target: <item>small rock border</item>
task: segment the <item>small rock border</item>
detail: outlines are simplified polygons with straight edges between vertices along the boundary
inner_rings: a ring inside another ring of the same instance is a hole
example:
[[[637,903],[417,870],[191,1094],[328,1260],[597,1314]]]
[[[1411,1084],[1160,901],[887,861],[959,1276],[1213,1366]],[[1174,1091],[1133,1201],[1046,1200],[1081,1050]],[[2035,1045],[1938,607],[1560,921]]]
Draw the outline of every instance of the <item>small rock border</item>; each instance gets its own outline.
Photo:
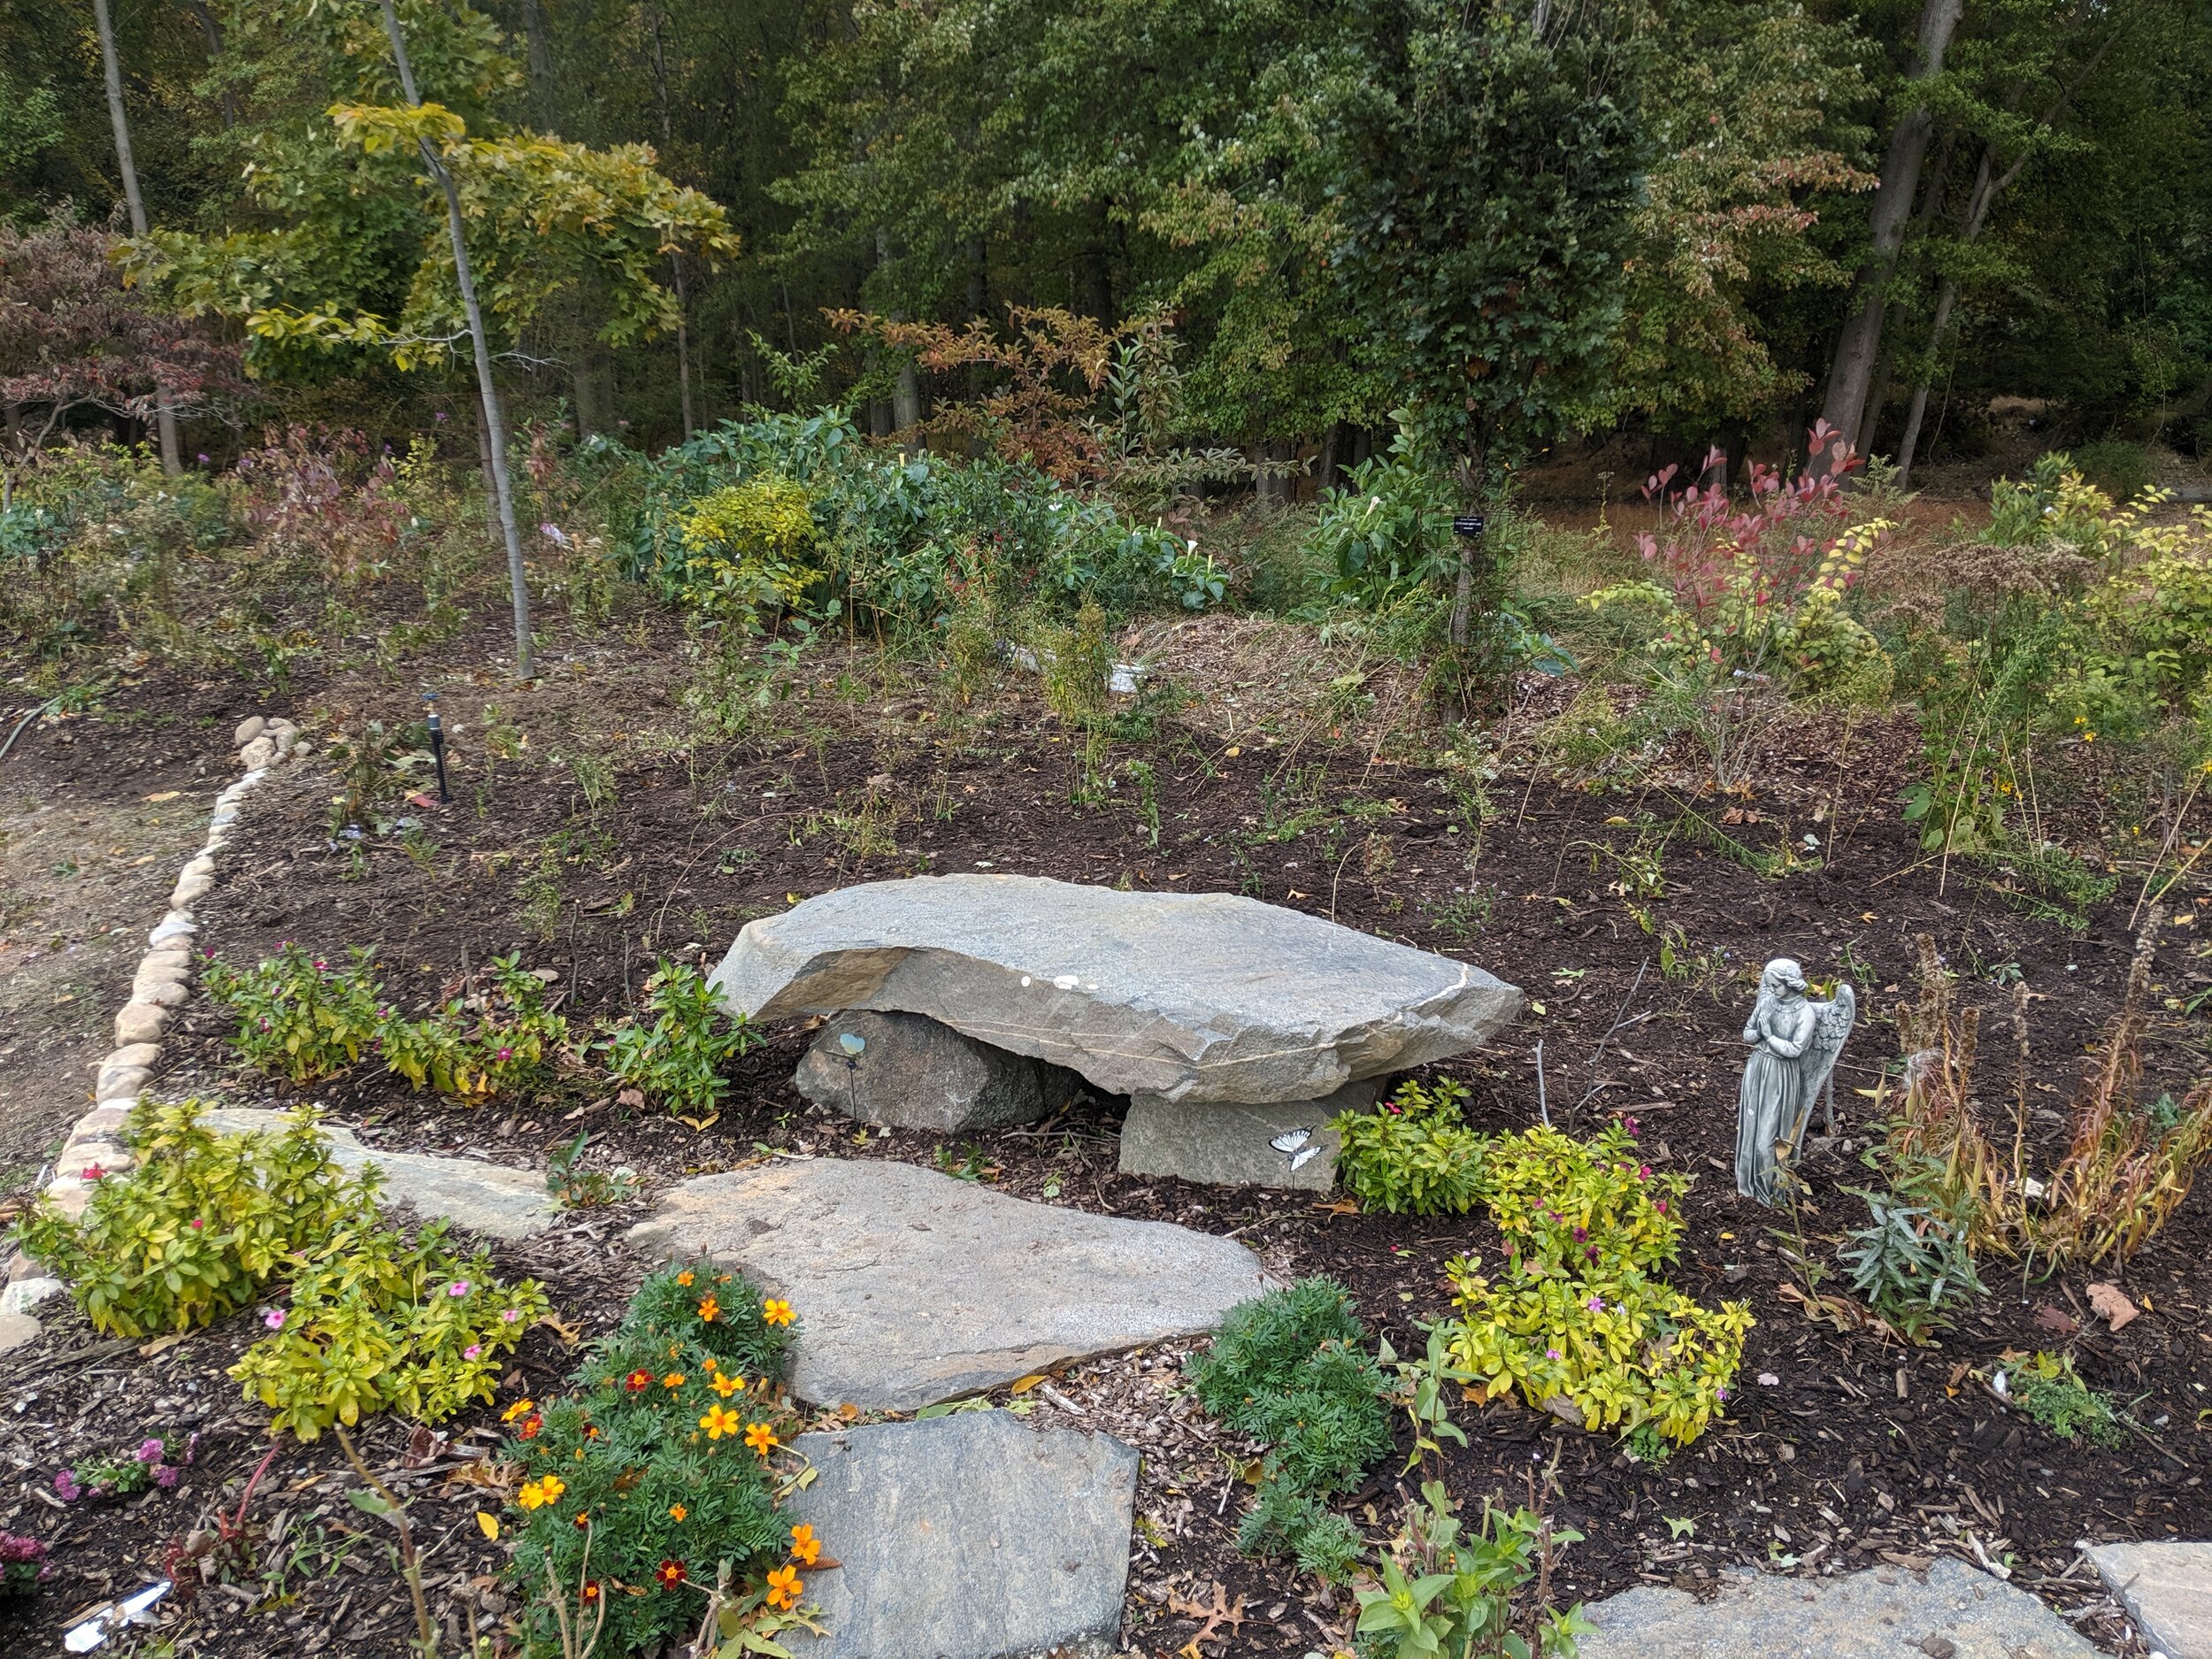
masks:
[[[241,799],[280,761],[304,754],[309,746],[292,720],[255,714],[238,724],[232,739],[244,773],[215,796],[205,842],[180,872],[165,914],[148,935],[148,949],[136,969],[129,1000],[115,1018],[115,1048],[96,1064],[93,1108],[73,1125],[43,1190],[57,1207],[73,1217],[82,1215],[95,1179],[129,1168],[133,1157],[119,1138],[127,1118],[158,1066],[163,1034],[194,990],[192,942],[200,929],[194,909],[214,885],[217,856],[228,843]],[[8,1259],[0,1299],[0,1316],[22,1315],[65,1287],[19,1251]],[[20,1331],[17,1340],[27,1340],[34,1331]]]

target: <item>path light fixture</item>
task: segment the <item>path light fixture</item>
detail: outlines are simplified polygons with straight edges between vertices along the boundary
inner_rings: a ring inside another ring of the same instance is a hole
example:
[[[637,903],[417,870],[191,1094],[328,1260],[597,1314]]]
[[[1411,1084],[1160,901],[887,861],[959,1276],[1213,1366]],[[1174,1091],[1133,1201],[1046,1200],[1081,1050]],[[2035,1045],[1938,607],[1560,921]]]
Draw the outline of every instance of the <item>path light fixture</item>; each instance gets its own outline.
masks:
[[[426,725],[436,772],[439,798],[442,803],[450,803],[445,758],[445,736],[437,708],[437,693],[426,690],[422,698],[428,706]]]

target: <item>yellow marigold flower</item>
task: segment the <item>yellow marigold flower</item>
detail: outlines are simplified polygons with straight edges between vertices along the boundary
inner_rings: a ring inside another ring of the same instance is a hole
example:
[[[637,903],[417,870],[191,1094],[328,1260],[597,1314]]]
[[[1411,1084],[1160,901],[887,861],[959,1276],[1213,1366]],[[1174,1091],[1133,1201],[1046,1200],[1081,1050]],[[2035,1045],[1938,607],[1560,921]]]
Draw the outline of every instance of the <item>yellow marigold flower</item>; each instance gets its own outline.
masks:
[[[671,1390],[680,1389],[684,1385],[687,1379],[685,1373],[672,1371],[664,1377],[662,1380],[664,1387]]]
[[[687,1520],[688,1512],[687,1506],[680,1502],[671,1506],[669,1512],[671,1517],[680,1523]]]
[[[746,1425],[744,1439],[748,1447],[764,1457],[770,1449],[781,1442],[766,1423],[755,1422]],[[729,1414],[734,1424],[734,1414]]]
[[[791,1554],[795,1562],[810,1568],[819,1557],[821,1544],[810,1525],[802,1524],[791,1527],[792,1544]]]
[[[697,1313],[703,1321],[710,1323],[714,1321],[718,1312],[718,1301],[714,1295],[709,1294],[700,1302]]]
[[[553,1503],[565,1489],[565,1484],[557,1476],[549,1474],[525,1484],[518,1494],[518,1501],[526,1510]]]
[[[676,1281],[679,1286],[687,1287],[693,1284],[695,1276],[691,1270],[685,1270],[679,1272]]]
[[[532,1399],[525,1398],[515,1402],[506,1409],[502,1417],[502,1422],[511,1422],[534,1409]]]
[[[793,1323],[795,1316],[788,1301],[778,1299],[768,1299],[764,1305],[764,1319],[772,1325],[787,1325]]]
[[[741,1419],[735,1412],[719,1405],[710,1405],[706,1414],[699,1419],[699,1426],[706,1431],[710,1440],[718,1440],[727,1434],[733,1434],[737,1432]],[[751,1434],[749,1429],[747,1435],[748,1444],[751,1442]]]
[[[743,1379],[726,1374],[716,1374],[710,1384],[720,1396],[726,1399],[744,1387]]]
[[[795,1606],[800,1597],[800,1578],[796,1568],[786,1565],[770,1571],[767,1582],[767,1601],[780,1609],[787,1610]]]

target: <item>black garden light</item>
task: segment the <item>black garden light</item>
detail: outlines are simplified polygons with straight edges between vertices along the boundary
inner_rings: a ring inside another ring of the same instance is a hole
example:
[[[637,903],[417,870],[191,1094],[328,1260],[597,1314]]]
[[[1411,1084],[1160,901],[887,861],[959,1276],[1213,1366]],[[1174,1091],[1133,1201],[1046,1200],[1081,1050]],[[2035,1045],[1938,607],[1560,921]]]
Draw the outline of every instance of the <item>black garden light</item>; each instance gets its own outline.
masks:
[[[442,803],[449,802],[445,758],[445,738],[436,705],[437,693],[432,691],[424,693],[424,700],[428,706],[427,730],[437,775],[439,798]]]

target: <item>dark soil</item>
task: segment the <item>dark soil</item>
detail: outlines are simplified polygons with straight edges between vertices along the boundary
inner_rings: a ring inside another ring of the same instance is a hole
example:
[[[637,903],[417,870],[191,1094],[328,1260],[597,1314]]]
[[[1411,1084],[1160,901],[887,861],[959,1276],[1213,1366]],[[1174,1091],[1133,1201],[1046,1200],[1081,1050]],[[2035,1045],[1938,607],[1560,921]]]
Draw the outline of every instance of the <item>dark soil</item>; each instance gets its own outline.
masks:
[[[1291,729],[1228,747],[1166,717],[1093,758],[1113,788],[1082,805],[1083,745],[1018,687],[985,710],[959,707],[860,657],[826,660],[754,704],[747,735],[697,739],[673,655],[610,649],[522,691],[447,678],[450,803],[383,798],[361,839],[331,833],[334,773],[319,764],[280,772],[254,795],[204,915],[203,943],[239,962],[293,939],[327,953],[374,945],[394,997],[417,1004],[495,952],[557,972],[564,1010],[579,1027],[630,1006],[657,956],[716,959],[744,921],[856,880],[983,869],[1174,891],[1236,890],[1476,962],[1530,991],[1530,1015],[1451,1071],[1472,1086],[1479,1125],[1506,1130],[1534,1121],[1540,1087],[1562,1127],[1633,1116],[1653,1164],[1693,1175],[1677,1283],[1705,1300],[1745,1299],[1757,1316],[1727,1420],[1664,1463],[1634,1463],[1615,1442],[1505,1405],[1459,1409],[1471,1441],[1440,1471],[1462,1502],[1542,1501],[1586,1538],[1565,1552],[1556,1589],[1591,1600],[1643,1580],[1707,1587],[1732,1563],[1816,1571],[1979,1551],[2066,1607],[2095,1599],[2077,1540],[2208,1535],[2206,1380],[2212,1376],[2212,1194],[2200,1189],[2126,1269],[2024,1280],[2014,1263],[1985,1263],[1992,1295],[1930,1348],[1811,1321],[1792,1300],[1782,1218],[1737,1197],[1730,1171],[1747,974],[1777,954],[1859,984],[1862,1021],[1839,1072],[1839,1138],[1815,1148],[1804,1225],[1816,1259],[1860,1224],[1870,1090],[1896,1052],[1889,1010],[1912,995],[1916,936],[1930,934],[1994,1032],[2019,980],[2030,987],[2037,1161],[2055,1156],[2085,1056],[2116,1009],[2130,963],[2131,885],[2070,926],[2001,873],[1926,860],[1893,804],[1916,741],[1907,720],[1816,716],[1784,727],[1740,796],[1697,796],[1684,781],[1593,795],[1517,771],[1487,781],[1486,828],[1462,774],[1371,763]],[[777,1151],[917,1161],[1039,1200],[1237,1234],[1286,1273],[1335,1275],[1402,1352],[1450,1308],[1444,1259],[1500,1249],[1486,1220],[1369,1217],[1289,1194],[1209,1188],[1115,1172],[1119,1101],[1089,1100],[1045,1125],[949,1144],[918,1133],[868,1131],[801,1102],[788,1082],[806,1033],[788,1027],[742,1060],[719,1116],[702,1129],[626,1109],[580,1071],[526,1102],[456,1110],[365,1066],[313,1096],[373,1141],[533,1162],[588,1132],[591,1168],[632,1167],[651,1186]],[[8,1525],[56,1544],[56,1580],[9,1618],[42,1643],[87,1605],[157,1575],[162,1549],[237,1493],[268,1442],[220,1372],[252,1332],[223,1326],[150,1360],[88,1341],[68,1316],[17,1360],[5,1448],[25,1472]],[[1233,1548],[1242,1489],[1204,1438],[1167,1436],[1147,1459],[1127,1640],[1148,1655],[1182,1648],[1217,1585],[1243,1623],[1217,1622],[1203,1654],[1296,1653],[1348,1640],[1348,1601]],[[286,1545],[260,1543],[258,1572],[204,1593],[183,1633],[202,1654],[396,1653],[407,1619],[375,1523],[346,1510],[335,1448],[287,1446],[257,1489],[250,1516],[364,1534],[342,1571],[306,1564],[265,1585]],[[1980,1379],[2006,1351],[2062,1348],[2143,1427],[2116,1451],[2058,1441],[1991,1397]],[[207,1439],[189,1486],[106,1509],[53,1509],[39,1489],[58,1463],[201,1413]],[[563,1317],[601,1331],[641,1270],[617,1248],[625,1211],[502,1254],[547,1282]],[[2147,1060],[2154,1092],[2204,1071],[2204,1022],[2181,1010],[2211,979],[2200,900],[2167,927]],[[495,1591],[462,1453],[439,1452],[422,1482],[442,1608]],[[1157,1355],[1071,1368],[1041,1417],[1143,1428],[1133,1386]],[[196,1001],[165,1083],[273,1096],[229,1061],[217,1010]],[[331,682],[294,715],[322,732],[414,718],[412,695]],[[1379,1538],[1402,1506],[1394,1461],[1348,1508]],[[2116,1279],[2144,1312],[2119,1333],[2089,1317],[2090,1279]],[[539,1332],[514,1382],[542,1391],[572,1360]],[[1664,891],[1640,899],[1629,856],[1656,854]],[[1799,867],[1770,879],[1741,861],[1788,848]],[[373,1431],[380,1467],[400,1462],[403,1428]],[[455,1441],[496,1418],[490,1409],[446,1426]]]

